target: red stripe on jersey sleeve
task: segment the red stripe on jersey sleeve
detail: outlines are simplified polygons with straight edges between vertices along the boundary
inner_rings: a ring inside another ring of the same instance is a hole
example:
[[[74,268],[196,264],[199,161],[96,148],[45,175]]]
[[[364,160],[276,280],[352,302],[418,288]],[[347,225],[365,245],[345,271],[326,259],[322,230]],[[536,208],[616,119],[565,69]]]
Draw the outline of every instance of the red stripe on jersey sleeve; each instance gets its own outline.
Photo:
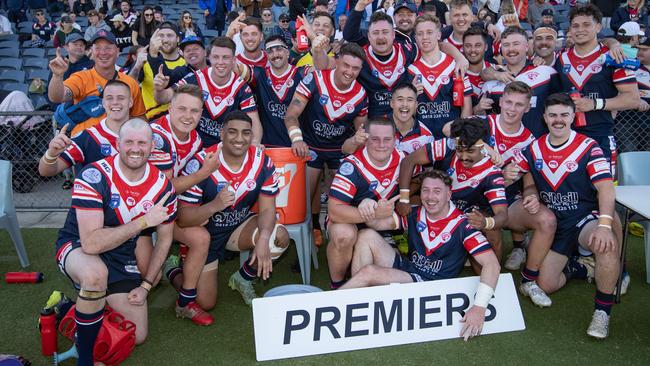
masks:
[[[597,158],[589,161],[587,165],[587,171],[592,182],[593,183],[600,180],[605,179],[612,179],[611,172],[611,165],[605,158],[601,157],[602,158]]]
[[[75,141],[72,141],[71,145],[68,146],[61,156],[68,164],[69,166],[77,164],[83,164],[84,160],[84,155],[82,151],[76,143]]]
[[[490,244],[482,233],[478,231],[474,231],[474,232],[467,236],[463,241],[464,248],[473,256],[474,256],[482,252],[491,248]]]
[[[297,88],[296,89],[295,93],[297,93],[308,99],[310,98],[312,93],[311,92],[308,87],[306,87],[302,81],[301,81]]]
[[[634,72],[630,70],[619,68],[620,69],[615,69],[613,73],[613,82],[616,84],[627,83],[632,82],[636,82],[636,77]]]
[[[349,203],[355,195],[357,190],[356,186],[349,180],[342,175],[336,174],[332,182],[330,190],[330,196],[333,196],[346,203]]]

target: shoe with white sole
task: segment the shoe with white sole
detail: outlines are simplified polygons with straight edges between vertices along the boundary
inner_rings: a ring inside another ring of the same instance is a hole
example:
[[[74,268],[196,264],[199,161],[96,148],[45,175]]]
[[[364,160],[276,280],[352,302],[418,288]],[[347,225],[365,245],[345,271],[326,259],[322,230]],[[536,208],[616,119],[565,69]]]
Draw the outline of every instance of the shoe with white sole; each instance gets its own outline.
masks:
[[[525,296],[530,297],[533,303],[538,306],[543,308],[545,307],[549,307],[552,305],[552,301],[544,291],[539,287],[535,281],[529,281],[531,282],[522,283],[519,288],[520,292]]]
[[[519,270],[526,261],[526,253],[525,249],[521,248],[514,248],[508,257],[504,265],[506,269],[513,271]]]
[[[592,319],[591,323],[587,330],[587,334],[592,337],[599,339],[605,339],[608,335],[609,320],[610,316],[606,312],[602,310],[595,310]]]

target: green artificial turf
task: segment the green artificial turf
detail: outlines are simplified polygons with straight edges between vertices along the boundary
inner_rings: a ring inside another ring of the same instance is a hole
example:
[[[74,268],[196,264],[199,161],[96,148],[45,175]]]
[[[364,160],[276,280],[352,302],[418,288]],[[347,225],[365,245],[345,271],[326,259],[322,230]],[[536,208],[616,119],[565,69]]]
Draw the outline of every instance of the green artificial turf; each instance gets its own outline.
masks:
[[[526,324],[525,331],[484,336],[466,343],[458,339],[308,357],[265,363],[267,364],[300,365],[324,364],[339,365],[411,365],[478,364],[507,365],[648,365],[650,358],[650,317],[647,312],[650,301],[649,287],[645,282],[645,267],[642,239],[630,236],[628,269],[632,277],[632,285],[620,304],[614,307],[609,338],[603,342],[588,338],[585,333],[593,311],[594,285],[581,281],[574,281],[552,297],[554,303],[550,309],[538,309],[527,299],[519,296]],[[149,335],[146,343],[137,348],[123,365],[248,365],[256,362],[251,311],[226,284],[228,277],[238,266],[237,260],[224,263],[219,270],[219,298],[217,307],[211,311],[216,321],[211,327],[194,326],[189,320],[175,318],[173,308],[176,296],[172,288],[165,282],[149,295]],[[40,284],[8,285],[0,282],[0,354],[19,354],[32,361],[33,365],[51,365],[50,359],[40,355],[40,339],[36,324],[38,313],[53,289],[61,290],[74,298],[74,290],[55,265],[53,245],[57,231],[49,229],[31,229],[22,231],[31,263],[29,270],[45,272],[46,280]],[[276,285],[300,282],[300,276],[289,269],[296,255],[294,250],[280,260],[274,270],[272,280],[256,286],[260,295]],[[0,275],[7,271],[21,270],[11,242],[5,232],[0,232]],[[327,289],[328,279],[324,253],[322,249],[319,256],[321,269],[312,272],[313,285]],[[59,336],[59,352],[67,350],[72,342]],[[63,365],[74,365],[72,361]]]

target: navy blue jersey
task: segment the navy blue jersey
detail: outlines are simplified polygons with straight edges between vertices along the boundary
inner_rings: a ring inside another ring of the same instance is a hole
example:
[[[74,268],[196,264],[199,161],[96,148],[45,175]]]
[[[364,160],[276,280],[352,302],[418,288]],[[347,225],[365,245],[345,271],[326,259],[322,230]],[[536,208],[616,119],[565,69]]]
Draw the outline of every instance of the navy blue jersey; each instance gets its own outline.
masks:
[[[418,103],[417,110],[417,114],[419,118],[433,134],[436,139],[445,137],[442,131],[443,126],[448,122],[459,118],[461,114],[461,108],[453,106],[453,83],[456,78],[454,71],[456,64],[453,58],[441,52],[441,59],[434,65],[429,65],[421,58],[408,66],[408,74],[407,81],[410,82],[415,78],[420,78],[424,91],[417,98]],[[472,92],[472,87],[467,77],[463,79],[464,85],[464,95],[469,96]]]
[[[106,119],[102,119],[98,124],[82,131],[80,134],[73,138],[71,143],[60,156],[68,166],[74,166],[77,172],[86,165],[117,154],[117,141],[118,135],[108,128],[106,124]]]
[[[605,158],[603,151],[594,140],[572,130],[569,140],[562,147],[556,148],[551,146],[548,135],[543,136],[532,143],[518,156],[517,163],[524,172],[531,172],[542,202],[555,213],[559,224],[568,220],[578,220],[583,218],[591,212],[598,210],[598,200],[597,191],[594,184],[604,180],[612,180],[609,163]]]
[[[496,62],[494,58],[495,56],[500,54],[500,42],[495,40],[490,36],[488,36],[487,47],[487,51],[484,57],[484,60],[491,63],[495,63]],[[462,53],[463,53],[463,45],[462,40],[457,40],[453,38],[453,28],[450,26],[446,26],[448,27],[443,28],[441,34],[441,40],[452,45]]]
[[[77,216],[77,210],[102,210],[104,217],[104,227],[117,227],[135,220],[146,214],[168,192],[174,192],[171,182],[156,168],[152,164],[148,163],[143,177],[137,182],[131,182],[127,180],[121,170],[119,157],[113,156],[93,163],[86,166],[75,179],[72,195],[72,204],[63,227],[59,232],[59,240],[57,240],[57,252],[66,242],[80,240]],[[110,261],[111,257],[121,263],[125,263],[118,258],[132,258],[139,235],[135,235],[119,246],[99,255]],[[171,216],[163,224],[174,222],[176,215],[176,197],[173,193],[165,203]],[[128,272],[138,272],[134,262],[133,267],[124,269]],[[56,255],[61,256],[63,252]]]
[[[392,111],[390,104],[392,97],[392,89],[405,80],[406,72],[406,67],[414,61],[417,53],[414,49],[410,49],[403,46],[399,43],[394,43],[391,55],[382,60],[373,53],[372,48],[369,44],[364,47],[364,51],[366,55],[366,59],[359,75],[358,80],[367,92],[369,101],[368,110],[369,117],[389,115]]]
[[[300,127],[303,133],[305,143],[313,150],[332,150],[339,151],[345,140],[353,135],[355,131],[354,120],[357,116],[366,116],[368,101],[366,93],[360,83],[354,81],[348,90],[342,91],[337,88],[334,83],[334,70],[325,70],[321,71],[315,70],[304,77],[295,92],[309,101],[300,117]]]
[[[468,253],[475,256],[490,250],[491,246],[482,233],[470,226],[465,215],[450,202],[450,210],[445,218],[433,221],[427,217],[426,211],[422,206],[414,207],[409,215],[405,218],[401,218],[401,223],[408,232],[408,260],[423,274],[429,279],[446,279],[458,277],[463,268]]]
[[[203,92],[204,98],[204,106],[201,119],[197,128],[197,130],[205,148],[218,144],[221,140],[221,130],[223,126],[223,120],[230,111],[240,110],[247,113],[257,111],[257,107],[250,87],[239,77],[233,72],[230,79],[224,86],[219,86],[214,83],[211,77],[212,68],[208,67],[188,75],[178,82],[175,86],[181,85],[186,83],[200,86]]]
[[[261,107],[258,111],[263,129],[262,144],[271,147],[290,147],[291,143],[284,120],[286,111],[293,97],[295,90],[306,73],[309,72],[309,67],[298,67],[291,65],[284,74],[276,76],[270,67],[263,68],[259,67],[255,67],[252,71],[252,75],[250,83],[255,95],[257,102]]]
[[[465,168],[458,159],[454,151],[450,149],[450,144],[444,140],[439,140],[425,146],[428,158],[431,163],[438,161],[443,161],[448,174],[452,179],[452,200],[459,209],[463,211],[468,210],[475,206],[486,212],[491,212],[491,207],[502,205],[507,205],[504,185],[504,181],[501,170],[493,164],[487,156],[469,168]]]
[[[154,149],[150,156],[149,161],[162,171],[172,170],[172,177],[178,177],[185,165],[197,152],[201,150],[202,144],[201,140],[196,130],[191,131],[187,141],[180,141],[176,136],[172,130],[168,114],[161,117],[151,124],[153,135]]]
[[[403,135],[397,128],[396,131],[396,148],[407,155],[412,153],[427,144],[432,143],[435,139],[432,133],[416,116],[412,127],[410,131]],[[390,119],[392,120],[392,115]]]
[[[346,157],[337,172],[334,178],[330,189],[329,196],[351,206],[358,206],[364,199],[369,198],[374,200],[385,199],[389,199],[397,195],[399,191],[398,183],[400,162],[406,156],[395,148],[390,159],[386,166],[380,167],[375,166],[370,160],[368,156],[367,148],[365,147],[353,154]]]
[[[206,227],[212,238],[218,237],[227,238],[241,224],[254,214],[252,210],[260,195],[275,196],[278,191],[278,183],[273,162],[261,149],[251,145],[248,150],[241,168],[236,172],[230,170],[220,151],[219,156],[221,166],[207,178],[180,195],[179,199],[183,205],[202,205],[213,200],[222,189],[229,183],[228,189],[232,190],[235,194],[235,204],[221,211],[216,213],[210,218]],[[182,175],[190,175],[199,170],[202,165],[206,155],[205,149],[187,163]]]
[[[547,97],[551,94],[559,90],[558,78],[556,70],[549,66],[544,65],[536,66],[529,62],[526,65],[519,73],[515,79],[524,83],[530,86],[533,94],[530,100],[530,110],[524,114],[522,121],[524,125],[536,138],[548,132],[546,125],[543,120],[544,104]],[[496,113],[500,113],[499,101],[507,84],[496,80],[491,80],[484,83],[482,90],[482,94],[486,95],[494,101],[492,110]]]
[[[480,77],[480,72],[476,73],[468,69],[466,72],[466,74],[472,87],[472,95],[471,93],[472,101],[472,105],[475,106],[479,103],[482,92],[483,86],[486,82]],[[490,67],[494,67],[494,64],[483,60],[481,71],[486,68]]]
[[[572,88],[576,88],[584,97],[592,99],[600,98],[605,99],[616,97],[618,93],[616,86],[631,83],[636,83],[636,79],[633,71],[606,66],[599,59],[610,50],[600,43],[590,54],[582,57],[577,55],[573,48],[563,51],[556,62],[555,67],[560,77],[562,90],[568,91]],[[613,135],[614,120],[611,111],[600,110],[585,112],[587,126],[574,128],[578,132],[595,139]]]

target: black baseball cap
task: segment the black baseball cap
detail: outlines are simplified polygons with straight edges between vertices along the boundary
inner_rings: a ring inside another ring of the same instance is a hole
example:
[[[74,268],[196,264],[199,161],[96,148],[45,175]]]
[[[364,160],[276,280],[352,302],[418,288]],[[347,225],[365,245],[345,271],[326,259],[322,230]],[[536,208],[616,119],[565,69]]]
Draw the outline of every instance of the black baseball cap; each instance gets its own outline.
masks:
[[[551,9],[544,9],[541,14],[543,16],[552,16],[554,15],[554,11]]]
[[[197,44],[201,46],[205,49],[205,47],[201,39],[202,38],[196,37],[198,36],[190,35],[192,36],[187,36],[182,39],[179,45],[179,47],[182,51],[187,45],[193,44]]]
[[[396,13],[402,8],[407,8],[413,12],[413,13],[417,13],[417,7],[414,2],[413,0],[403,0],[398,2],[395,6],[394,11]]]

